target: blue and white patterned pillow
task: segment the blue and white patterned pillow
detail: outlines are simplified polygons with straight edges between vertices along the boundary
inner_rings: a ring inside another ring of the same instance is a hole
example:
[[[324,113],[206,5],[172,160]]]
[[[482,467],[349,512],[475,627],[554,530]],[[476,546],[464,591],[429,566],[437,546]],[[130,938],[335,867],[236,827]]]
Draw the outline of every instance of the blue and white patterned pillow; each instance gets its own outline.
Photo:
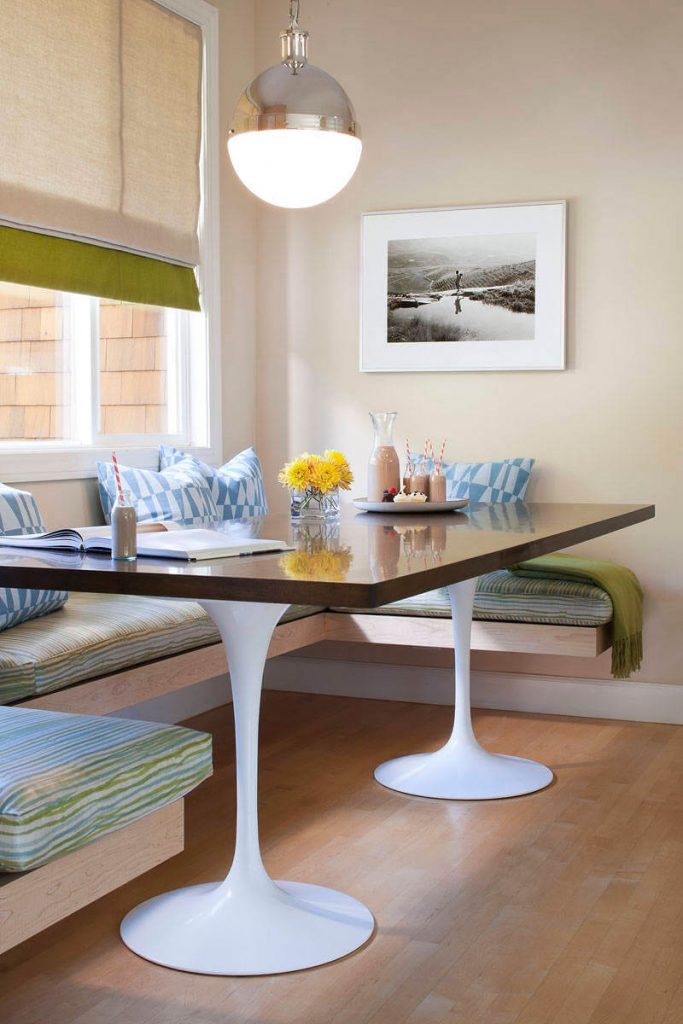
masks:
[[[446,479],[447,497],[451,500],[466,498],[474,502],[494,503],[523,501],[535,460],[527,458],[513,458],[495,462],[477,463],[443,463],[443,472]],[[428,466],[431,472],[431,460]]]
[[[451,478],[446,470],[448,497],[453,499],[466,498],[474,502],[496,503],[503,502],[519,502],[523,501],[535,460],[526,458],[513,458],[497,462],[462,464],[452,464],[453,473]]]
[[[220,517],[209,487],[198,462],[190,456],[185,456],[173,466],[157,471],[119,466],[123,488],[130,492],[140,522],[171,520],[188,527],[200,527],[214,524]],[[116,485],[113,463],[98,463],[97,468],[101,503],[106,522],[111,522],[111,513],[116,497]]]
[[[195,460],[200,467],[209,485],[218,509],[219,520],[230,520],[267,514],[268,510],[262,466],[253,448],[248,448],[235,456],[219,468],[213,467],[199,460]],[[162,468],[175,465],[186,456],[176,448],[165,445],[160,445],[160,464]]]
[[[63,606],[68,597],[68,593],[59,591],[29,590],[10,588],[0,588],[0,631],[23,622],[57,610]],[[0,483],[0,534],[7,536],[25,535],[44,532],[45,528],[35,498],[28,492],[18,490]]]

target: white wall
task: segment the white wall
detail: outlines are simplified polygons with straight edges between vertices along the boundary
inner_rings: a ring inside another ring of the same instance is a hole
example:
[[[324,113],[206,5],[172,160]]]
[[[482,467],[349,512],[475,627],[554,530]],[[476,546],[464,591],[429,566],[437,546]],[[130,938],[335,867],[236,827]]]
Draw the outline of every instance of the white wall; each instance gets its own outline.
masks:
[[[585,546],[586,551],[630,564],[639,574],[647,591],[646,658],[640,679],[673,683],[683,681],[680,634],[683,619],[682,510],[683,260],[681,241],[683,138],[678,123],[683,77],[679,46],[683,25],[683,6],[671,0],[642,4],[611,0],[577,0],[570,4],[496,0],[471,5],[458,0],[349,0],[342,5],[310,0],[302,8],[302,23],[311,33],[311,59],[339,78],[354,101],[365,148],[358,173],[346,191],[322,208],[286,213],[262,207],[259,214],[258,287],[258,439],[270,482],[285,456],[334,444],[349,453],[362,492],[371,437],[368,409],[398,409],[400,436],[448,438],[450,458],[465,460],[532,454],[538,461],[531,499],[657,502],[657,520]],[[559,199],[568,199],[568,371],[560,373],[364,374],[358,372],[359,219],[362,211]],[[257,54],[260,66],[274,62],[285,12],[282,0],[258,0]]]

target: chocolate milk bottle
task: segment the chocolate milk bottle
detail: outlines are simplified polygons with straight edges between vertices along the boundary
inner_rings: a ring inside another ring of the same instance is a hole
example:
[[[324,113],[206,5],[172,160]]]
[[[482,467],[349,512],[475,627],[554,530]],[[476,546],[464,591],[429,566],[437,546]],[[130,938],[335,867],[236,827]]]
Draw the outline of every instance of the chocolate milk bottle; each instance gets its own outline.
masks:
[[[433,472],[430,478],[429,487],[429,500],[432,502],[444,502],[447,500],[446,479],[442,473]]]
[[[134,561],[137,557],[137,518],[136,509],[129,491],[123,491],[118,494],[111,515],[112,541],[111,560],[122,561]]]
[[[429,476],[427,467],[423,461],[413,466],[412,473],[410,480],[410,491],[424,494],[429,498]]]

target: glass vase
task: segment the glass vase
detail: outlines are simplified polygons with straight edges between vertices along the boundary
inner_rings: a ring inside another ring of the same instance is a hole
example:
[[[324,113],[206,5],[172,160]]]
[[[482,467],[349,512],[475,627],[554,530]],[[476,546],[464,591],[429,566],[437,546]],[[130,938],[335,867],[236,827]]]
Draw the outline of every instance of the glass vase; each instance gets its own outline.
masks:
[[[290,516],[292,522],[326,522],[336,520],[340,514],[339,488],[336,488],[326,493],[309,488],[304,491],[295,492],[291,493]]]

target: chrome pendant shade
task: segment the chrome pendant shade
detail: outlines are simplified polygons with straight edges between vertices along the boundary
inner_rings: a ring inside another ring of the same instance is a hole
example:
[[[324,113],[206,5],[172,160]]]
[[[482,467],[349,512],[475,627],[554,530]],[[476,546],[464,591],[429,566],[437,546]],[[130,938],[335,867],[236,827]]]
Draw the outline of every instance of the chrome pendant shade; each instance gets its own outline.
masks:
[[[331,198],[345,186],[354,174],[361,154],[360,132],[350,100],[344,90],[331,75],[307,62],[308,33],[298,27],[298,0],[290,0],[290,26],[280,35],[282,61],[257,76],[242,94],[236,106],[229,134],[228,149],[235,171],[246,186],[261,199],[278,206],[296,208],[314,206]]]

